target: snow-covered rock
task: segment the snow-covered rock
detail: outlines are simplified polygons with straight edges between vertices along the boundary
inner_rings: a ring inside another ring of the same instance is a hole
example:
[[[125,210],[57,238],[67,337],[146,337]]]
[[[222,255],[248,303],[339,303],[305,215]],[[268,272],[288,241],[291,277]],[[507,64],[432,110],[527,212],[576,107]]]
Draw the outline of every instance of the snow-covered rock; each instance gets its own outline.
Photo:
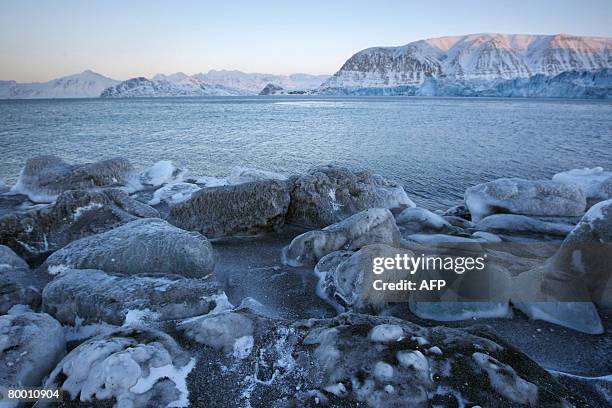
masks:
[[[38,83],[17,83],[13,81],[5,81],[10,83],[0,87],[0,98],[5,99],[24,99],[47,98],[97,98],[103,90],[120,82],[88,70],[84,72],[55,79],[47,82]]]
[[[586,206],[586,199],[584,193],[578,185],[570,185],[554,181],[542,180],[535,181],[513,178],[511,179],[499,179],[468,188],[465,193],[465,204],[469,209],[472,216],[472,221],[477,222],[489,215],[497,213],[507,213],[538,216],[582,216]]]
[[[231,169],[230,175],[226,178],[227,184],[240,184],[248,182],[266,180],[280,180],[282,181],[287,180],[287,177],[281,174],[273,172],[258,169],[241,167],[235,167]]]
[[[421,232],[426,232],[446,230],[452,229],[451,224],[441,216],[423,208],[417,207],[412,207],[404,210],[397,216],[396,221],[405,233],[410,234]]]
[[[608,38],[568,36],[563,34],[553,35],[512,35],[483,33],[461,36],[435,38],[417,41],[400,47],[375,47],[360,51],[348,59],[340,69],[318,89],[323,93],[375,94],[452,95],[472,95],[482,88],[502,93],[510,81],[529,80],[534,77],[545,78],[579,70],[586,72],[612,68],[609,57],[612,46],[612,40]],[[511,88],[522,87],[531,91],[535,86],[526,87],[515,83]],[[609,91],[602,87],[604,98]]]
[[[190,232],[182,230],[159,218],[147,218],[133,221],[103,233],[89,236],[73,242],[52,254],[46,261],[47,270],[51,274],[56,274],[65,269],[99,269],[108,272],[115,272],[128,274],[151,273],[167,273],[196,278],[206,276],[213,272],[215,261],[212,247],[208,240],[198,232]]]
[[[198,402],[205,406],[318,406],[361,406],[380,407],[461,406],[469,404],[484,406],[514,406],[519,401],[528,401],[537,406],[572,404],[579,406],[585,402],[560,385],[543,369],[525,355],[502,342],[489,332],[476,329],[464,330],[441,327],[427,328],[395,318],[352,314],[344,314],[331,319],[312,319],[293,322],[267,319],[253,315],[247,315],[253,325],[254,350],[244,360],[230,356],[222,350],[216,351],[207,349],[197,356],[202,362],[193,370],[193,388],[198,390]],[[371,338],[370,334],[382,325],[397,326],[404,336],[387,342],[381,342]]]
[[[43,208],[34,209],[24,213],[13,213],[0,218],[0,244],[7,245],[26,260],[32,260],[43,254],[54,251],[75,240],[91,235],[107,231],[113,228],[137,219],[155,217],[159,215],[156,210],[149,206],[133,199],[123,191],[114,188],[97,191],[73,190],[61,193],[54,204]]]
[[[6,314],[14,305],[25,305],[34,310],[38,308],[41,302],[41,294],[42,290],[47,280],[39,276],[29,269],[28,264],[14,253],[10,248],[0,244],[0,315]]]
[[[45,376],[48,375],[65,353],[65,341],[63,329],[59,323],[47,314],[39,313],[23,312],[0,316],[0,387],[22,388],[27,387],[38,387]]]
[[[576,184],[582,187],[588,200],[599,201],[606,200],[612,198],[612,171],[604,171],[604,169],[600,167],[591,168],[573,169],[568,171],[555,174],[551,179],[554,181],[570,184]]]
[[[179,324],[178,329],[183,331],[185,336],[190,339],[218,350],[222,350],[226,353],[233,353],[241,359],[247,357],[251,350],[245,350],[245,346],[252,349],[253,343],[253,323],[248,317],[242,314],[228,311],[190,319]]]
[[[353,172],[347,168],[329,165],[311,168],[306,174],[291,178],[294,185],[291,195],[291,202],[287,216],[287,222],[310,227],[321,228],[339,221],[361,211],[371,208],[403,208],[415,206],[401,186],[382,177],[366,171]]]
[[[553,222],[545,221],[532,217],[522,215],[510,214],[493,214],[482,219],[477,223],[475,228],[482,231],[516,234],[539,234],[565,237],[574,228],[573,224],[558,222]]]
[[[195,365],[195,360],[187,353],[167,334],[152,329],[138,328],[122,328],[107,334],[96,337],[81,344],[62,359],[43,384],[47,387],[58,387],[65,391],[70,399],[97,405],[106,400],[114,403],[114,407],[187,407],[189,403],[189,392],[187,388],[187,377]]]
[[[202,188],[196,184],[180,182],[176,183],[167,184],[155,191],[152,198],[148,202],[148,204],[154,206],[163,203],[171,205],[183,202],[189,199],[193,194]]]
[[[32,202],[39,203],[49,203],[55,201],[57,195],[64,191],[78,189],[89,189],[99,187],[125,185],[131,177],[133,169],[129,162],[123,158],[115,158],[98,162],[79,165],[71,165],[56,156],[38,156],[27,160],[25,165],[16,184],[11,189],[11,193],[27,195]]]
[[[78,270],[68,269],[44,287],[43,296],[43,310],[66,325],[105,323],[118,326],[142,320],[152,321],[187,318],[208,313],[216,308],[218,304],[226,304],[226,298],[223,292],[211,277],[203,279],[187,279],[179,275],[161,274],[141,274],[130,276],[106,273],[98,270],[86,269]]]
[[[294,266],[314,264],[325,255],[338,250],[356,250],[364,246],[378,243],[382,244],[395,245],[399,244],[400,235],[391,212],[384,208],[373,208],[353,215],[338,223],[329,226],[321,230],[309,231],[296,237],[284,251],[284,260],[290,265]]]
[[[208,238],[213,238],[223,236],[248,234],[277,229],[283,224],[289,203],[289,186],[287,182],[278,180],[263,180],[236,185],[205,188],[193,194],[190,199],[172,206],[168,218],[169,222],[183,229],[200,232]]]

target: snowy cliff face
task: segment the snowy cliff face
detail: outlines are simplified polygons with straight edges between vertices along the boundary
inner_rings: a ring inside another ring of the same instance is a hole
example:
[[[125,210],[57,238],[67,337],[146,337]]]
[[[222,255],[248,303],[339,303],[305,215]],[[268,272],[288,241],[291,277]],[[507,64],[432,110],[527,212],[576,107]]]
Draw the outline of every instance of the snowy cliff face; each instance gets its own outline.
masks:
[[[370,48],[359,52],[349,58],[337,73],[321,85],[320,89],[347,88],[379,88],[421,85],[429,79],[460,81],[493,81],[532,77],[538,74],[553,76],[569,71],[589,71],[612,68],[612,38],[580,37],[564,35],[545,36],[537,35],[474,34],[465,36],[445,37],[418,41],[399,47],[384,47]]]
[[[103,90],[120,82],[88,70],[77,74],[63,77],[43,83],[17,83],[14,81],[0,81],[0,98],[5,99],[23,99],[46,98],[75,98],[98,97]]]
[[[122,82],[106,89],[99,96],[103,98],[149,97],[168,97],[191,96],[226,96],[241,95],[245,94],[243,91],[225,87],[220,85],[210,84],[198,79],[180,73],[167,76],[159,74],[155,76],[153,80],[142,77],[133,78]]]

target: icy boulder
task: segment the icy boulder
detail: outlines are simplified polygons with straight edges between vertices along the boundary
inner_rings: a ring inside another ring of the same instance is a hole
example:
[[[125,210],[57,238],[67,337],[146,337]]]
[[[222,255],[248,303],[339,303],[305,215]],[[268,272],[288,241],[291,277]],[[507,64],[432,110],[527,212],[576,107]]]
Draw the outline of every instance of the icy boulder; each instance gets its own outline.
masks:
[[[176,183],[168,184],[160,188],[155,191],[152,198],[148,203],[150,205],[157,205],[163,202],[169,205],[176,204],[188,200],[193,194],[202,188],[196,184],[180,182]]]
[[[342,221],[327,227],[321,230],[309,231],[296,237],[284,251],[284,259],[287,264],[294,266],[314,264],[325,255],[338,250],[356,250],[366,245],[378,243],[393,245],[399,244],[400,235],[393,216],[389,210],[382,208],[373,208],[348,217]]]
[[[165,184],[182,182],[188,170],[179,167],[170,161],[166,160],[162,160],[155,163],[153,166],[141,173],[140,178],[141,183],[148,186],[158,187]]]
[[[159,215],[156,210],[131,198],[123,191],[116,189],[105,189],[100,191],[89,191],[79,190],[67,191],[59,195],[56,201],[53,205],[23,213],[14,213],[0,218],[0,243],[9,246],[17,253],[29,261],[60,248],[75,240],[91,235],[106,231],[141,217],[155,217]]]
[[[115,407],[187,407],[189,403],[189,394],[186,383],[188,375],[195,365],[195,360],[181,348],[170,336],[156,330],[140,328],[123,328],[110,333],[96,337],[80,345],[63,358],[45,381],[44,387],[58,387],[67,392],[70,399],[75,399],[98,406],[103,401],[113,402]]]
[[[263,180],[235,185],[206,188],[194,193],[190,199],[171,207],[168,219],[170,223],[187,230],[198,231],[209,238],[234,235],[244,235],[278,229],[283,225],[289,202],[289,188],[286,182],[277,180]]]
[[[580,216],[584,213],[586,206],[586,199],[583,190],[577,185],[545,180],[533,181],[514,178],[512,179],[499,179],[467,188],[465,195],[465,203],[471,213],[472,221],[477,222],[489,215],[497,213],[507,213],[538,216]]]
[[[612,199],[598,203],[591,207],[578,224],[565,239],[556,253],[542,266],[533,269],[514,278],[512,301],[515,306],[532,318],[544,320],[591,334],[599,334],[604,330],[597,310],[593,302],[604,308],[612,307],[612,276],[610,268],[612,261]]]
[[[83,189],[119,185],[125,185],[133,174],[133,168],[127,160],[122,158],[115,158],[98,162],[79,165],[71,165],[55,156],[38,156],[27,160],[16,185],[12,187],[11,192],[27,195],[33,202],[40,202],[44,203],[53,202],[61,192],[68,190]]]
[[[17,388],[30,387],[38,387],[45,376],[50,372],[65,353],[65,344],[64,333],[61,325],[47,314],[26,312],[0,316],[0,388],[9,387]]]
[[[254,181],[267,180],[280,180],[282,181],[287,180],[287,177],[281,174],[268,171],[250,168],[238,167],[232,168],[229,177],[225,180],[227,180],[228,184],[240,184]]]
[[[569,184],[579,185],[584,190],[587,200],[596,202],[612,198],[612,171],[605,171],[600,167],[591,168],[573,169],[568,171],[555,174],[552,178],[553,181]]]
[[[364,210],[377,207],[389,209],[411,207],[415,206],[401,186],[382,177],[366,171],[354,172],[346,168],[329,165],[311,168],[307,174],[292,178],[294,185],[291,195],[291,202],[286,222],[308,227],[321,228],[340,221],[352,215]]]
[[[591,207],[571,233],[566,238],[557,252],[553,257],[545,274],[550,291],[565,298],[572,296],[577,287],[583,287],[590,295],[589,299],[604,307],[612,307],[612,199],[609,200],[600,202]],[[561,295],[561,286],[566,288]]]
[[[344,314],[331,319],[311,319],[292,322],[247,315],[253,326],[254,351],[243,359],[234,358],[223,351],[205,350],[198,357],[200,361],[191,378],[190,389],[198,390],[197,400],[203,406],[328,406],[411,407],[434,406],[481,406],[485,407],[516,406],[524,402],[533,406],[584,405],[584,401],[556,382],[546,370],[490,333],[475,329],[464,330],[441,327],[427,328],[395,318],[352,314]]]
[[[534,320],[543,320],[589,334],[600,334],[604,332],[602,323],[595,305],[590,301],[583,299],[589,299],[583,284],[571,288],[566,286],[566,282],[562,282],[560,291],[557,283],[556,293],[545,290],[546,280],[546,267],[537,267],[529,271],[514,277],[511,298],[513,305]],[[561,300],[559,295],[566,294],[568,290],[572,292],[572,298]]]
[[[203,277],[212,273],[215,262],[213,249],[209,241],[199,233],[182,230],[159,218],[147,218],[133,221],[106,232],[82,238],[69,244],[51,255],[46,261],[49,274],[55,274],[65,269],[99,269],[108,272],[116,272],[128,274],[149,273],[168,273],[191,277]]]
[[[536,218],[522,215],[510,214],[493,214],[482,219],[477,223],[475,228],[482,231],[491,232],[513,234],[535,234],[557,236],[565,237],[574,228],[574,224],[559,222],[552,222],[540,220]]]
[[[219,306],[225,306],[227,301],[222,290],[212,279],[187,279],[177,275],[159,274],[145,274],[130,276],[110,274],[97,270],[68,270],[48,284],[43,291],[43,309],[64,324],[74,325],[80,322],[88,324],[103,322],[115,325],[120,325],[141,319],[154,321],[184,318],[205,314]]]
[[[431,232],[448,231],[457,230],[448,221],[441,216],[423,208],[415,207],[404,209],[397,217],[396,222],[405,234],[413,234],[421,232]]]
[[[349,310],[360,312],[380,312],[391,302],[407,302],[409,291],[399,291],[395,294],[391,291],[379,291],[373,290],[373,280],[381,280],[385,282],[399,282],[403,280],[412,280],[416,282],[419,275],[411,275],[410,271],[394,268],[386,268],[383,274],[376,274],[373,269],[375,258],[393,258],[406,256],[413,257],[414,253],[410,251],[381,244],[372,244],[364,247],[356,252],[339,251],[331,253],[320,260],[315,267],[315,273],[319,276],[318,294],[340,311]]]
[[[41,292],[47,280],[43,279],[30,270],[28,264],[14,253],[10,248],[0,245],[0,315],[6,314],[14,305],[26,305],[32,309],[37,309],[41,301]]]
[[[250,354],[254,344],[253,335],[253,322],[246,315],[230,311],[225,312],[212,314],[187,320],[179,325],[178,329],[184,332],[185,336],[190,339],[218,350],[222,350],[226,353],[230,353],[241,359],[246,358]]]

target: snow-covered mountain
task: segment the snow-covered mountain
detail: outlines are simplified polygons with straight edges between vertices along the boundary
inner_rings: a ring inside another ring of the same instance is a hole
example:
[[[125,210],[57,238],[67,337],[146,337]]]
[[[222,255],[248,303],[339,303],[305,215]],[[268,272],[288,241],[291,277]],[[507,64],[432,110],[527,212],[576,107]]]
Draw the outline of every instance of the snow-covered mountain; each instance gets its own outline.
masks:
[[[75,98],[98,97],[103,90],[120,82],[89,70],[87,70],[81,73],[63,77],[46,82],[24,83],[18,83],[14,81],[0,81],[0,99],[23,99],[46,98]]]
[[[99,96],[103,98],[147,97],[210,96],[224,96],[245,95],[244,91],[210,83],[180,73],[167,76],[162,74],[156,75],[153,80],[142,77],[132,78],[121,82],[104,90]]]
[[[247,91],[256,94],[260,92],[266,85],[270,83],[288,90],[307,90],[316,89],[330,77],[330,75],[293,74],[289,75],[262,74],[260,73],[246,73],[234,70],[211,70],[207,73],[203,73],[195,74],[193,77],[212,84],[216,84]]]
[[[432,79],[439,81],[462,81],[491,82],[533,77],[538,74],[549,76],[555,76],[568,71],[593,71],[612,67],[612,38],[592,37],[580,37],[561,34],[557,35],[516,35],[494,34],[474,34],[465,36],[445,37],[417,41],[400,47],[378,47],[365,49],[355,54],[347,60],[341,68],[319,88],[322,93],[346,93],[346,89],[373,88],[388,88],[420,86]]]

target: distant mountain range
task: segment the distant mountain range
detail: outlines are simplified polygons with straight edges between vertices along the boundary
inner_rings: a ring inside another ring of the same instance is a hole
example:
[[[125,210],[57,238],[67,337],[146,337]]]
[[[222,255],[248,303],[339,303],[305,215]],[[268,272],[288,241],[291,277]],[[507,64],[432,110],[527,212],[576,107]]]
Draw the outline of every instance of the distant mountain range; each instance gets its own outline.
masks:
[[[550,96],[571,97],[572,81],[579,80],[578,88],[595,86],[599,88],[592,92],[579,90],[575,97],[611,97],[612,38],[584,37],[565,35],[529,35],[473,34],[472,35],[435,38],[417,41],[400,47],[378,47],[362,50],[350,57],[335,74],[319,87],[318,92],[324,94],[361,95],[384,94],[476,96],[483,94],[490,96]],[[556,87],[559,91],[563,88],[563,95],[548,91],[536,92],[539,85],[545,85],[551,77],[558,86],[562,82],[568,86]],[[595,74],[598,78],[587,79],[589,73]],[[515,93],[510,89],[513,85],[519,87]]]
[[[189,76],[183,73],[177,73],[169,75],[157,74],[151,79],[140,77],[132,78],[125,81],[118,81],[88,70],[78,74],[72,75],[41,83],[18,83],[14,81],[0,81],[0,99],[68,98],[123,97],[199,96],[209,96],[256,95],[269,83],[279,84],[286,90],[306,90],[315,89],[331,76],[328,75],[317,75],[303,74],[281,75],[253,73],[246,73],[239,71],[218,71],[212,70],[207,73],[201,73]]]
[[[480,96],[566,97],[581,98],[612,98],[612,38],[563,35],[513,35],[484,33],[422,40],[398,47],[375,47],[359,51],[347,60],[334,76],[301,74],[283,75],[265,74],[223,70],[189,75],[180,72],[169,75],[159,74],[150,79],[140,77],[118,81],[90,71],[45,82],[24,84],[13,81],[0,81],[0,99],[105,97],[110,98],[133,97],[192,96],[272,95],[277,94],[367,95]]]
[[[114,80],[89,70],[87,70],[81,73],[63,77],[46,82],[24,83],[18,83],[14,81],[0,81],[0,99],[24,99],[47,98],[77,98],[98,97],[107,88],[117,84],[121,81]]]

